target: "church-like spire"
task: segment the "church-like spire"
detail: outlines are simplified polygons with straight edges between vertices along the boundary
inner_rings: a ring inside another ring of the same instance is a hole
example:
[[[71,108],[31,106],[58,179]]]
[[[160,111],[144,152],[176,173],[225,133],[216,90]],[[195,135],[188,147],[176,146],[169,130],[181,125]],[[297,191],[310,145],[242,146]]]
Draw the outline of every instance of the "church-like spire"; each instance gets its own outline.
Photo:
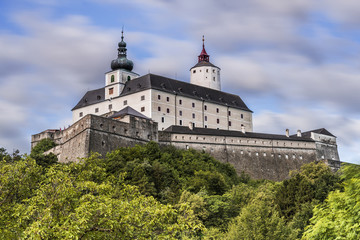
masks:
[[[112,70],[121,69],[123,69],[131,71],[133,68],[133,63],[132,61],[127,59],[127,55],[126,42],[124,42],[123,30],[122,28],[121,42],[118,43],[118,58],[114,60],[111,62],[111,66]]]
[[[204,61],[209,62],[209,56],[206,51],[205,49],[204,40],[204,34],[202,39],[203,43],[202,48],[203,46],[201,53],[198,57],[198,62],[200,62]]]

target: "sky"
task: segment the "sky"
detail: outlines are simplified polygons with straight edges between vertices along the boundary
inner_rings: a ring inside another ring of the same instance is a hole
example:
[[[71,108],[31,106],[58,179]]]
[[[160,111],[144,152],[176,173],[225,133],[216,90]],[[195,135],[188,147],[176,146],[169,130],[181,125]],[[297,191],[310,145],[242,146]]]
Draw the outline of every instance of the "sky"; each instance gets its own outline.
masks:
[[[341,161],[360,164],[360,2],[355,0],[340,1],[336,0],[223,0],[127,0],[1,0],[0,5],[0,147],[6,148],[10,153],[17,149],[22,153],[30,153],[31,135],[47,129],[64,128],[72,123],[72,109],[86,92],[104,86],[104,73],[110,70],[110,62],[117,57],[117,47],[123,26],[128,50],[128,58],[135,62],[133,71],[143,75],[152,73],[188,82],[190,77],[189,69],[196,64],[202,47],[202,36],[205,35],[205,46],[211,62],[221,68],[222,91],[239,95],[253,112],[254,132],[284,134],[287,128],[294,135],[299,128],[303,132],[324,127],[336,136]]]

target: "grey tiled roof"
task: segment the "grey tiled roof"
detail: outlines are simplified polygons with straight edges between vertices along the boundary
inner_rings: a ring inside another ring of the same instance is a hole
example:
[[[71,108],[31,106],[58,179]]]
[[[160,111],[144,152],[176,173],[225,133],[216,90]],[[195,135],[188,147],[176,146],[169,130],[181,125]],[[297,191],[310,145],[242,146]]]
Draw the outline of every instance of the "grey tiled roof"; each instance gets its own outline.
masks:
[[[189,127],[183,126],[172,125],[163,131],[166,132],[182,134],[208,135],[212,136],[216,136],[239,137],[245,137],[261,139],[280,140],[285,140],[302,141],[313,142],[312,138],[301,136],[303,137],[291,136],[288,137],[284,135],[270,134],[263,133],[247,132],[243,133],[242,131],[226,130],[219,129],[203,128],[196,128],[196,127],[191,130]]]
[[[319,128],[321,129],[317,129],[309,131],[302,133],[302,136],[306,137],[310,137],[311,136],[311,132],[312,132],[325,135],[333,137],[337,137],[335,136],[328,131],[328,130],[324,128]]]
[[[216,66],[209,62],[205,61],[201,61],[200,63],[199,61],[196,65],[191,68],[192,70],[192,68],[206,66],[215,67],[219,69],[220,69],[220,68]]]
[[[185,82],[172,79],[152,74],[145,75],[127,82],[121,95],[122,96],[128,95],[137,92],[142,91],[146,89],[154,89],[191,98],[208,102],[216,103],[222,105],[240,109],[251,112],[251,111],[242,100],[239,96],[232,94],[208,88],[192,84]]]
[[[121,110],[117,112],[108,118],[112,118],[121,117],[127,115],[131,115],[137,117],[138,117],[146,119],[151,119],[142,114],[132,108],[128,106],[126,107]]]
[[[105,100],[105,88],[106,87],[102,88],[86,92],[86,93],[78,103],[72,110],[74,110],[80,108],[97,103],[101,102]]]
[[[203,100],[206,102],[214,103],[251,112],[252,112],[246,105],[239,96],[232,94],[208,88],[176,80],[153,74],[148,74],[127,82],[126,83],[120,96],[124,96],[149,89],[155,89],[177,95],[199,100]],[[105,88],[101,88],[93,91],[88,91],[75,107],[71,110],[73,110],[93,104],[104,101],[105,92]]]

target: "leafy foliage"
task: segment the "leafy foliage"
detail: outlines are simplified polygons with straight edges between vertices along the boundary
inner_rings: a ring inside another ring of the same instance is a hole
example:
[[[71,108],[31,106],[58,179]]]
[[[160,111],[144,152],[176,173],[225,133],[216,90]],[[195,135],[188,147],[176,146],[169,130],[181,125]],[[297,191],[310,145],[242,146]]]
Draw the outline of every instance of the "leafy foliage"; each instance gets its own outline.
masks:
[[[95,153],[77,163],[55,164],[57,158],[42,154],[55,146],[53,142],[44,140],[35,147],[29,156],[21,156],[17,151],[12,155],[8,154],[5,149],[0,148],[0,233],[1,239],[204,239],[208,240],[225,239],[359,239],[359,217],[358,204],[360,196],[360,168],[355,166],[345,167],[341,176],[332,172],[324,163],[313,163],[305,165],[299,171],[293,172],[288,180],[276,183],[264,180],[252,180],[244,173],[238,176],[232,166],[219,162],[205,153],[192,150],[181,150],[170,147],[161,147],[154,142],[132,148],[122,148],[107,154],[104,158]]]
[[[43,153],[45,152],[56,146],[55,142],[50,139],[44,138],[46,139],[42,139],[34,148],[33,146],[30,156],[31,158],[35,159],[37,164],[42,166],[47,167],[58,162],[57,156],[52,153],[46,154]]]
[[[343,184],[344,190],[337,190],[330,193],[324,203],[323,203],[314,208],[314,215],[304,235],[303,239],[345,239],[354,240],[360,238],[360,204],[359,206],[360,198],[360,166],[356,165],[347,165],[342,167],[342,176],[344,180]]]

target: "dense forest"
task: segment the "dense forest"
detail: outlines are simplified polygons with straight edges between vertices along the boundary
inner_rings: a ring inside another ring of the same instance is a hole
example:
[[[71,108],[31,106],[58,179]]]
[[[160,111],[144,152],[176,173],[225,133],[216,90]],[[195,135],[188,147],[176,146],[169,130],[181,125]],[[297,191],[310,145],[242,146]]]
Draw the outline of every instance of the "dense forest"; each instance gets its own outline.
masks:
[[[221,163],[205,153],[192,150],[180,150],[170,146],[161,147],[153,141],[146,145],[119,149],[109,153],[103,158],[94,152],[89,158],[81,159],[78,163],[58,164],[55,155],[43,153],[55,145],[49,140],[42,140],[32,151],[30,155],[20,155],[18,151],[10,154],[4,148],[0,148],[0,239],[258,239],[360,239],[360,167],[356,165],[344,165],[339,172],[333,173],[323,162],[311,163],[303,166],[299,171],[291,173],[288,179],[281,182],[251,179],[245,173],[238,176],[231,165]]]

